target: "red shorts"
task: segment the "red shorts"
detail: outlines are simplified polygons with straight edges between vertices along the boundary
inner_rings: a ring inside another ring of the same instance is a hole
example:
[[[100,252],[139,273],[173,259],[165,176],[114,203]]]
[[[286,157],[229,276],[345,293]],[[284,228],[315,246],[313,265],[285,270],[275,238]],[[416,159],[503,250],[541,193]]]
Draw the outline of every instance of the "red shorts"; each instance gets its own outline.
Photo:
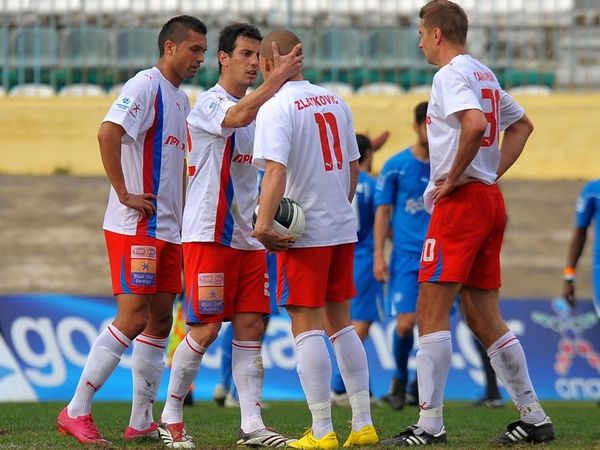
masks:
[[[151,295],[157,293],[171,293],[176,294],[181,292],[182,249],[180,244],[175,244],[147,236],[125,235],[104,230],[110,266],[113,291],[114,295],[123,294],[136,294]]]
[[[214,243],[192,242],[183,244],[186,296],[187,323],[218,323],[230,319],[236,313],[244,312],[266,314],[270,313],[269,283],[265,250],[240,250]]]
[[[286,251],[277,253],[277,265],[278,281],[277,298],[280,306],[299,306],[312,308],[323,307],[326,301],[341,302],[351,299],[356,295],[353,278],[354,247],[355,243],[331,246],[299,248],[291,248]]]
[[[435,206],[423,248],[419,274],[419,282],[454,282],[483,289],[495,289],[501,286],[500,253],[506,222],[506,213],[502,194],[497,185],[487,185],[480,182],[474,182],[458,187]]]

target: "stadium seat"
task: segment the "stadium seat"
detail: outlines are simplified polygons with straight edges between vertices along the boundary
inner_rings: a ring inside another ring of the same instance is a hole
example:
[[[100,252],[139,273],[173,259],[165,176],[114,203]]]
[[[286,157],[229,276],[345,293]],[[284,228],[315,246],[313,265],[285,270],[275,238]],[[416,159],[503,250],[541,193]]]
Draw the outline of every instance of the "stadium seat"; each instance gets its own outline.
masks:
[[[58,95],[61,97],[104,97],[107,95],[105,90],[100,86],[92,84],[72,84],[64,87],[59,91]]]
[[[30,83],[14,86],[9,92],[9,97],[27,97],[46,98],[50,98],[55,96],[55,91],[52,86],[41,84]]]
[[[344,97],[350,96],[354,94],[354,90],[350,84],[339,82],[325,82],[320,84],[321,86],[333,92],[337,95]]]
[[[356,91],[356,95],[402,95],[404,92],[401,87],[394,83],[384,82],[376,82],[372,83],[369,83],[362,86]]]
[[[25,27],[16,30],[13,35],[12,44],[10,47],[10,62],[12,67],[23,68],[37,68],[54,66],[58,61],[58,35],[55,28],[43,27]]]
[[[0,87],[0,98],[5,97],[6,95],[6,90],[2,87]]]
[[[129,28],[118,31],[117,35],[116,56],[116,64],[119,69],[142,69],[152,67],[158,60],[159,54],[157,41],[158,39],[158,31],[150,28]]]
[[[67,67],[72,68],[97,67],[96,68],[109,66],[111,62],[111,54],[110,29],[95,27],[80,27],[76,28],[69,28],[64,31],[63,42],[63,53],[62,64]]]
[[[130,10],[130,4],[129,0],[84,0],[83,3],[83,10],[85,14],[90,15],[106,14],[111,15],[118,16],[119,13],[122,13]]]
[[[365,53],[365,66],[369,68],[382,69],[399,69],[423,67],[427,65],[421,50],[418,47],[420,38],[417,29],[413,28],[384,28],[371,30],[367,37],[364,51]]]
[[[352,69],[360,67],[362,64],[361,50],[362,34],[360,30],[353,28],[335,28],[326,30],[320,33],[316,42],[316,52],[314,64],[317,69]]]
[[[81,12],[82,5],[82,1],[85,3],[84,0],[38,0],[33,3],[35,12],[38,14],[51,15],[58,15]]]
[[[407,91],[407,94],[414,95],[425,95],[430,96],[431,92],[431,85],[429,84],[421,84],[423,85],[418,85],[410,87]]]
[[[545,96],[549,96],[552,94],[552,90],[549,86],[543,85],[524,85],[522,86],[515,87],[509,90],[510,95],[522,95]]]

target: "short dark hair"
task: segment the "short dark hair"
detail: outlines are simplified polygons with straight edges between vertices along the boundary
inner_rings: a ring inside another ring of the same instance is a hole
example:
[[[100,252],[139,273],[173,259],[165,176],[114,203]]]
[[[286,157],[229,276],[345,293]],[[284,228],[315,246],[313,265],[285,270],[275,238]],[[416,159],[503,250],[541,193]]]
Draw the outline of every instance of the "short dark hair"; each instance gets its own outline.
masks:
[[[432,0],[420,9],[419,18],[423,20],[424,25],[428,30],[436,27],[440,28],[445,38],[453,42],[465,45],[468,31],[468,18],[464,10],[458,5],[448,0]]]
[[[241,36],[259,41],[262,41],[262,36],[259,30],[255,27],[246,23],[234,23],[223,28],[219,35],[218,52],[222,51],[231,56],[235,48],[237,38]],[[221,65],[219,61],[219,72],[221,72]]]
[[[168,39],[176,44],[179,44],[185,40],[190,30],[203,35],[207,35],[207,27],[203,22],[195,17],[187,15],[181,15],[172,18],[164,24],[159,33],[158,38],[159,56],[162,57],[164,53],[164,45]]]
[[[415,107],[414,112],[414,117],[415,123],[420,124],[421,124],[425,121],[427,116],[428,102],[425,101],[420,103]]]
[[[357,143],[360,155],[358,162],[361,163],[368,155],[372,150],[372,145],[370,139],[366,136],[362,134],[356,134]]]

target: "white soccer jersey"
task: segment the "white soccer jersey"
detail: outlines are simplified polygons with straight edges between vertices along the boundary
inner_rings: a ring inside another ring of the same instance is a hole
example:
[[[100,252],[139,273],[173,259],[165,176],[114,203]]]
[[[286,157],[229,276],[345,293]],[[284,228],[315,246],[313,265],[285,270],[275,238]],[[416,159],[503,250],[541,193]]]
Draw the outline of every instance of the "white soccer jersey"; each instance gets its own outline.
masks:
[[[252,148],[254,136],[254,122],[244,128],[223,128],[222,123],[228,109],[239,100],[229,94],[218,84],[199,96],[187,120],[191,139],[189,158],[189,177],[183,223],[182,242],[214,242],[237,249],[255,250],[264,248],[251,234],[252,230],[251,223],[252,215],[256,206],[258,194],[257,181],[258,171],[252,164]]]
[[[284,196],[297,201],[305,213],[306,227],[303,235],[293,247],[317,247],[356,242],[357,238],[356,220],[348,196],[350,189],[350,177],[349,162],[360,159],[351,111],[345,102],[332,92],[306,81],[287,81],[277,94],[260,108],[256,121],[256,133],[254,147],[254,162],[263,167],[266,159],[286,165],[287,178]]]
[[[187,141],[187,128],[185,120],[189,110],[189,100],[184,92],[170,83],[157,68],[153,67],[138,73],[124,85],[119,97],[112,105],[104,120],[121,125],[127,133],[122,137],[121,154],[121,161],[127,191],[134,194],[151,193],[156,195],[156,213],[149,219],[139,220],[139,212],[121,204],[112,186],[102,228],[120,234],[149,236],[172,243],[181,243],[181,228],[183,193],[182,183]]]
[[[427,129],[431,167],[430,182],[424,194],[426,209],[431,213],[432,205],[431,194],[435,186],[435,181],[445,177],[449,172],[455,157],[460,136],[460,124],[454,113],[470,109],[478,109],[483,111],[488,122],[488,127],[479,152],[463,174],[476,178],[488,184],[494,183],[500,158],[499,147],[499,133],[518,120],[524,115],[524,110],[500,86],[493,72],[487,67],[469,55],[457,55],[435,74],[427,114]]]

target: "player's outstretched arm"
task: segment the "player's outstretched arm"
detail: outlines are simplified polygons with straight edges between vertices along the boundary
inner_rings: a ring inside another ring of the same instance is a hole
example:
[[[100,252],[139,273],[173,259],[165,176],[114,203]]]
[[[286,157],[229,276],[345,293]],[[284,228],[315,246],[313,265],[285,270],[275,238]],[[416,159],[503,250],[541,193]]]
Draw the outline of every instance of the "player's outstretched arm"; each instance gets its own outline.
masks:
[[[259,108],[276,93],[283,84],[289,79],[298,75],[302,69],[303,65],[302,44],[297,44],[288,55],[280,55],[278,49],[277,44],[273,41],[273,52],[275,63],[275,68],[271,76],[267,79],[253,92],[245,96],[234,106],[228,109],[222,124],[223,128],[237,128],[246,126],[252,122],[256,117]]]
[[[143,218],[151,217],[155,211],[155,204],[151,201],[157,197],[153,193],[132,194],[127,191],[121,163],[121,140],[126,131],[119,125],[108,121],[102,123],[98,133],[98,138],[102,162],[107,176],[119,199],[122,204],[138,211]]]
[[[500,148],[500,160],[497,173],[497,180],[514,164],[522,152],[526,143],[534,128],[532,123],[526,115],[523,115],[519,120],[511,125],[505,130],[502,144]]]
[[[587,228],[576,227],[570,242],[568,250],[564,276],[563,289],[562,295],[573,308],[576,304],[575,288],[574,286],[575,276],[575,271],[577,264],[585,246],[587,235]]]

